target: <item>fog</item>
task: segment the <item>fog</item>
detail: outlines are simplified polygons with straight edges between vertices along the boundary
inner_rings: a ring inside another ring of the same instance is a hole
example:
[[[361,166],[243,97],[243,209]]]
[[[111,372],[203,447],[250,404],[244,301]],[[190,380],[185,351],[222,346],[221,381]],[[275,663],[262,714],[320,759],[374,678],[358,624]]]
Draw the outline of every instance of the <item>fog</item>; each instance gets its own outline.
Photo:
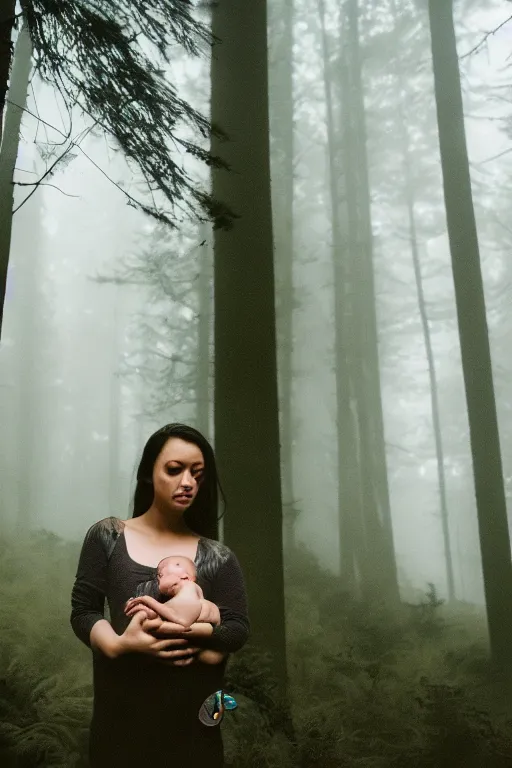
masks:
[[[94,522],[109,515],[129,518],[136,470],[143,445],[154,429],[175,420],[204,429],[215,445],[213,390],[215,365],[212,268],[215,236],[211,227],[183,210],[171,211],[160,191],[150,190],[139,167],[77,105],[69,111],[62,97],[32,70],[15,169],[13,228],[0,352],[0,510],[4,532],[43,528],[76,545]],[[456,601],[482,617],[485,604],[469,427],[445,206],[427,15],[424,4],[399,0],[382,4],[360,3],[360,25],[381,395],[393,539],[401,599],[417,603],[433,583],[438,598],[449,599],[432,405],[432,390],[411,248],[404,163],[404,124],[409,139],[421,280],[435,371],[448,524]],[[284,2],[269,1],[270,138],[276,269],[278,368],[282,377],[282,328],[286,312],[292,317],[291,474],[294,506],[293,547],[308,549],[335,578],[341,573],[337,413],[331,200],[329,190],[329,141],[325,78],[330,78],[336,98],[340,4],[294,3],[293,90],[293,229],[283,234],[293,235],[293,307],[280,305],[279,261],[282,238],[283,159],[279,141],[283,104],[280,76],[284,42],[280,34]],[[511,164],[510,56],[512,40],[509,3],[489,0],[484,3],[454,2],[471,178],[483,274],[509,524],[512,516],[512,433],[510,383],[511,236],[509,195]],[[193,58],[177,47],[166,75],[182,98],[207,115],[210,90],[209,57]],[[170,148],[179,167],[207,186],[209,168],[176,146]],[[174,230],[137,208],[134,199],[166,211],[175,224]],[[322,45],[322,7],[331,59],[326,66]],[[335,103],[335,122],[343,127],[346,113]],[[200,339],[200,321],[207,320],[207,347]],[[197,380],[211,396],[205,409]],[[68,150],[49,175],[47,170],[67,146]],[[229,513],[236,520],[237,500],[229,505]],[[293,561],[293,551],[284,550],[285,563]]]
[[[57,167],[49,186],[41,186],[14,216],[10,274],[0,357],[2,445],[2,512],[12,524],[20,513],[20,483],[30,498],[30,523],[69,537],[80,537],[89,524],[108,513],[128,517],[134,474],[143,443],[154,428],[174,420],[195,423],[193,402],[175,402],[180,382],[168,382],[168,403],[150,416],[153,383],[136,367],[137,356],[143,353],[152,366],[161,352],[140,338],[140,327],[166,316],[169,305],[158,307],[147,286],[98,284],[94,278],[120,275],[152,242],[153,221],[128,205],[122,190],[137,190],[137,178],[110,139],[90,134],[64,167]],[[339,568],[337,506],[334,373],[330,361],[333,343],[332,276],[326,173],[325,107],[322,101],[322,65],[315,10],[300,10],[296,59],[297,142],[294,282],[299,302],[294,311],[293,449],[294,487],[299,510],[295,533],[336,572]],[[387,153],[380,140],[370,141],[370,176],[374,198],[372,212],[376,243],[377,305],[388,467],[397,558],[405,583],[421,589],[430,581],[445,591],[445,572],[437,504],[438,494],[427,367],[414,288],[412,264],[407,242],[392,231],[405,217],[404,207],[386,197],[382,175]],[[426,234],[422,247],[426,293],[439,386],[450,512],[459,598],[478,603],[483,601],[469,441],[450,261],[439,187],[436,199],[425,203],[425,217],[438,217],[438,232]],[[510,48],[510,29],[504,26],[477,53],[461,62],[468,114],[466,125],[477,209],[502,206],[503,189],[497,181],[506,175],[508,139],[498,118],[507,112],[497,96]],[[492,293],[505,278],[508,241],[486,237],[485,210],[480,210],[482,266],[488,295],[492,350],[500,366],[503,319]],[[57,131],[25,115],[15,178],[22,181],[45,173],[44,148],[60,139]],[[67,129],[58,96],[33,78],[27,108],[61,131]],[[467,52],[504,19],[500,5],[465,17],[460,49]],[[188,100],[202,105],[189,79],[200,76],[207,92],[208,63],[181,58],[173,73]],[[190,234],[169,235],[168,258],[183,257],[202,237],[198,225],[187,225]],[[436,121],[431,78],[426,61],[424,78],[431,91],[425,93],[422,120]],[[501,435],[507,435],[506,388],[498,385]],[[90,126],[77,111],[71,126],[76,137]],[[371,94],[368,98],[369,121],[379,122],[379,106]],[[433,146],[428,161],[441,184],[438,150]],[[507,479],[512,472],[506,438],[502,448]],[[17,206],[27,197],[27,187],[15,188]],[[170,333],[165,354],[180,351]],[[192,282],[198,269],[189,256],[188,277]],[[400,185],[400,168],[395,157],[394,184]],[[378,74],[371,71],[366,80],[369,91]],[[277,108],[278,93],[269,106]],[[391,124],[383,136],[394,133]]]

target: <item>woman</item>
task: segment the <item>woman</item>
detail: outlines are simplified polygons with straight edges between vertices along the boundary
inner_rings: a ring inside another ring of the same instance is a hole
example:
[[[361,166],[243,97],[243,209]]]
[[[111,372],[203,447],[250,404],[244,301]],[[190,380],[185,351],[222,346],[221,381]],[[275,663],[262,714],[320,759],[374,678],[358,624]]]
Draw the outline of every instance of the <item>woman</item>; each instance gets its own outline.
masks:
[[[204,699],[222,687],[227,655],[243,647],[249,632],[245,586],[238,561],[228,548],[214,540],[217,528],[217,476],[213,449],[196,429],[173,423],[154,433],[146,444],[138,470],[132,519],[107,518],[93,525],[85,536],[72,595],[71,625],[77,637],[93,650],[94,705],[90,736],[90,763],[92,768],[147,765],[174,766],[181,757],[192,768],[203,763],[213,768],[224,765],[220,728],[203,725],[197,716]],[[182,627],[158,618],[149,621],[142,610],[129,619],[123,611],[127,600],[155,581],[158,563],[168,555],[187,556],[196,563],[198,582],[206,598],[220,607],[221,625],[195,624],[185,634]],[[222,652],[219,664],[204,664],[196,658],[201,647]],[[108,601],[110,620],[104,619],[104,600]]]

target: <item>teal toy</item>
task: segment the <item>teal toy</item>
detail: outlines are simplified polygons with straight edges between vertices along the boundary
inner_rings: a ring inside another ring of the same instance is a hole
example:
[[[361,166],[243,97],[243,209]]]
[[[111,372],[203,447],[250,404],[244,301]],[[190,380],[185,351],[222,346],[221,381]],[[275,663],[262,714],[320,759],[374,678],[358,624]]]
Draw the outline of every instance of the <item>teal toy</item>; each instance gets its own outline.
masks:
[[[230,711],[236,709],[238,705],[234,698],[226,693],[222,690],[218,690],[207,698],[202,705],[199,711],[199,719],[204,725],[213,726],[220,724],[226,710]]]

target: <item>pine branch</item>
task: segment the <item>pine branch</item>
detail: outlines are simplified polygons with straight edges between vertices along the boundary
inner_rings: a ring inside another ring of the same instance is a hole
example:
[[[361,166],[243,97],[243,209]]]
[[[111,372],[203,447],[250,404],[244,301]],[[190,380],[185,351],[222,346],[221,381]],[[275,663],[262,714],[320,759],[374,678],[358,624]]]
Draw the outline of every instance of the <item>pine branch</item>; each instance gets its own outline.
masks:
[[[63,3],[59,0],[21,0],[22,9],[30,30],[37,70],[43,79],[59,91],[68,107],[76,105],[118,143],[126,158],[136,163],[147,181],[162,192],[170,206],[171,214],[153,204],[145,204],[132,199],[131,204],[157,219],[175,227],[176,212],[180,207],[201,219],[206,215],[218,227],[230,229],[234,214],[191,179],[174,159],[176,153],[191,155],[208,166],[226,167],[225,163],[205,149],[180,135],[180,129],[187,125],[204,143],[208,143],[212,129],[209,120],[178,96],[175,89],[166,79],[165,71],[146,52],[149,44],[157,53],[164,68],[169,64],[172,43],[180,45],[188,54],[196,55],[213,41],[207,29],[192,17],[193,5],[187,0],[156,0],[150,4],[143,0],[76,0],[72,3]],[[220,129],[215,129],[216,134],[224,138]]]

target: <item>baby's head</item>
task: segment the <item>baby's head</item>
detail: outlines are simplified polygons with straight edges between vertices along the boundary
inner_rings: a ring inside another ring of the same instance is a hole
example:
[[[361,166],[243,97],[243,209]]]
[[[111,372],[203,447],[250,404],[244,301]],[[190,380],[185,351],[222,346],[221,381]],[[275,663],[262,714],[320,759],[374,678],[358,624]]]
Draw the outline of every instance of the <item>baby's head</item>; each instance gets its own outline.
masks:
[[[159,590],[163,595],[172,596],[178,592],[184,581],[196,581],[196,568],[194,563],[190,558],[179,556],[169,556],[160,561],[157,567],[157,575]]]

